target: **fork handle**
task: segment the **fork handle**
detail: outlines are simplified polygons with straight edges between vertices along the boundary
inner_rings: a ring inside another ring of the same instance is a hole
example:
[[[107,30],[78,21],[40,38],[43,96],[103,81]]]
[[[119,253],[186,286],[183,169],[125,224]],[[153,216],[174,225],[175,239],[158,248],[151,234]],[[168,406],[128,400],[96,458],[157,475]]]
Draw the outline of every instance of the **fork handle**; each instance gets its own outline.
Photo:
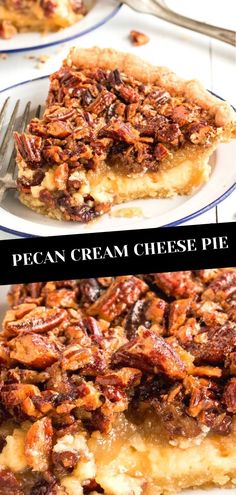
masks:
[[[179,14],[172,11],[167,7],[162,7],[159,2],[155,5],[155,0],[149,3],[152,3],[152,14],[157,16],[163,20],[170,22],[177,25],[197,32],[214,38],[229,44],[236,47],[236,32],[231,30],[215,26],[189,18]]]

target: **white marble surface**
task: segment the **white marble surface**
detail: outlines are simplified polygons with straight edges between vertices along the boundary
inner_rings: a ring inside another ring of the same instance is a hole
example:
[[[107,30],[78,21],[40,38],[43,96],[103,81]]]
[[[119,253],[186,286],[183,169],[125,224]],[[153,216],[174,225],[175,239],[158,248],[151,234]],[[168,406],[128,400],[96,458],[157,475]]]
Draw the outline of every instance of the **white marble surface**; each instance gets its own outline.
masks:
[[[187,78],[197,78],[208,88],[229,101],[236,107],[235,85],[236,81],[236,52],[235,48],[204,36],[167,23],[153,16],[138,14],[126,6],[122,6],[118,14],[105,25],[79,38],[77,44],[88,47],[93,45],[108,46],[135,53],[159,65],[168,65],[181,76]],[[70,46],[75,45],[76,41],[45,49],[29,52],[8,55],[6,59],[0,59],[0,90],[16,83],[48,74],[57,69],[65,56]],[[189,2],[189,0],[167,0],[168,4],[180,12],[208,22],[220,24],[225,27],[235,29],[235,0],[214,1],[208,0],[198,0],[198,2]],[[236,221],[236,191],[221,204],[189,222],[190,224],[230,221]],[[141,30],[150,36],[150,43],[141,47],[132,46],[127,35],[131,29]],[[47,55],[48,59],[43,64],[37,59],[42,55]],[[11,235],[0,232],[0,239],[9,238]],[[232,157],[232,167],[236,168],[236,157]]]

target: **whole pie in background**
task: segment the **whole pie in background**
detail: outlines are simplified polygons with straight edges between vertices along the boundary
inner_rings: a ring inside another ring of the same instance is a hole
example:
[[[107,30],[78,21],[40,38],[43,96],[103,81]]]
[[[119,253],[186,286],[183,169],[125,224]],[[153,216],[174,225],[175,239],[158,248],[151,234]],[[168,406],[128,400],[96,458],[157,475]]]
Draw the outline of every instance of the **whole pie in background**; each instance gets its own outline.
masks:
[[[19,199],[28,207],[38,212],[60,220],[87,222],[109,211],[113,205],[141,198],[164,198],[176,195],[188,195],[210,178],[209,158],[219,143],[229,141],[236,133],[235,113],[230,105],[212,95],[196,81],[184,81],[167,69],[153,66],[134,56],[111,49],[84,49],[76,48],[71,50],[61,69],[52,75],[45,112],[41,119],[33,119],[29,125],[26,133],[15,134],[17,153]]]
[[[0,37],[7,39],[11,38],[19,31],[40,31],[44,32],[53,31],[72,25],[81,19],[86,12],[83,0],[0,0]]]
[[[235,311],[236,269],[228,268],[87,279],[16,285],[11,288],[9,295],[10,308],[5,315],[0,344],[1,421],[0,432],[0,495],[160,495],[178,492],[185,488],[213,486],[235,487],[236,481],[236,376],[236,315]]]

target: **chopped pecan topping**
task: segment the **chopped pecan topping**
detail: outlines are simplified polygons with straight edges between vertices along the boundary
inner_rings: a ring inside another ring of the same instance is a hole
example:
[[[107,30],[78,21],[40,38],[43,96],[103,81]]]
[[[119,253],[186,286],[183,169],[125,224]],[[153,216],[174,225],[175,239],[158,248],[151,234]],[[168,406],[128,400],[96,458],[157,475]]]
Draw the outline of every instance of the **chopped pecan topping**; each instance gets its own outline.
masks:
[[[0,342],[0,365],[5,367],[10,365],[11,361],[10,356],[10,352],[9,348],[5,345],[5,343]]]
[[[130,38],[132,43],[137,46],[141,46],[147,44],[150,40],[149,38],[146,34],[133,30],[131,31],[130,32]]]
[[[12,21],[2,20],[0,22],[0,38],[7,39],[11,39],[17,32],[16,28],[14,26],[11,22]]]
[[[192,117],[192,113],[191,110],[189,110],[187,106],[181,105],[179,105],[174,108],[172,112],[172,117],[173,121],[177,123],[179,126],[183,126],[189,124],[187,123],[191,122]]]
[[[183,297],[192,297],[197,294],[201,291],[201,285],[198,281],[194,280],[190,271],[180,271],[178,272],[170,272],[158,274],[154,274],[154,280],[158,287],[159,287],[167,293],[167,295],[176,297],[177,299]]]
[[[167,148],[163,145],[160,143],[158,143],[155,147],[154,152],[155,158],[159,161],[160,161],[166,157],[168,156],[169,152]]]
[[[47,124],[47,132],[49,136],[52,136],[56,138],[62,139],[67,137],[71,134],[71,130],[72,130],[69,124],[66,122],[58,120],[54,121],[53,121]]]
[[[45,176],[45,172],[41,169],[38,169],[33,173],[31,178],[26,177],[23,175],[17,179],[17,183],[24,188],[31,188],[29,187],[40,185],[43,180]]]
[[[226,270],[223,272],[219,272],[213,279],[206,290],[203,294],[203,298],[206,298],[215,301],[227,300],[229,298],[233,297],[236,292],[236,270]]]
[[[186,321],[189,311],[190,313],[191,307],[191,302],[192,302],[190,298],[185,298],[187,299],[180,299],[171,303],[170,302],[169,311],[169,330],[170,334],[176,334],[180,327],[182,327]]]
[[[43,479],[42,479],[35,484],[31,491],[30,495],[67,495],[66,489],[63,487],[58,485],[56,481],[55,480],[51,481],[47,481]]]
[[[26,384],[20,383],[18,384],[7,384],[2,387],[0,395],[1,395],[1,399],[3,403],[8,410],[12,410],[17,412],[17,408],[21,407],[23,415],[28,413],[29,398],[30,399],[40,395],[40,391],[37,386],[30,384]]]
[[[41,162],[41,154],[42,142],[42,138],[38,136],[29,135],[24,133],[20,135],[15,131],[14,136],[18,151],[23,159],[29,164],[31,165],[33,164],[35,168],[40,166]]]
[[[86,109],[89,112],[96,113],[94,114],[98,115],[102,112],[108,107],[109,107],[116,98],[114,94],[105,90],[102,90],[100,94],[97,97]]]
[[[203,337],[202,341],[193,351],[196,356],[196,362],[204,362],[214,364],[221,363],[225,361],[227,357],[236,347],[236,329],[234,324],[230,322],[226,322],[223,326],[207,329],[203,334],[202,332]]]
[[[212,131],[212,130],[211,126],[201,123],[192,123],[187,126],[186,131],[187,135],[192,143],[197,145],[202,144],[206,144],[210,143],[210,139]]]
[[[34,471],[38,471],[43,472],[47,470],[49,466],[49,458],[51,453],[52,447],[52,443],[53,431],[51,421],[49,418],[42,418],[34,423],[29,429],[26,436],[25,445],[25,454],[28,464]]]
[[[92,479],[85,483],[83,489],[85,494],[90,494],[94,495],[103,494],[104,492],[103,488],[95,481],[97,480]]]
[[[193,438],[197,436],[201,433],[201,429],[196,420],[191,417],[186,415],[184,411],[178,403],[174,404],[166,402],[160,402],[154,398],[151,402],[154,408],[154,409],[171,438],[174,438],[180,436],[188,438]]]
[[[140,98],[138,93],[130,86],[126,86],[123,84],[115,86],[116,93],[118,93],[122,100],[123,100],[127,103],[133,103],[138,102]]]
[[[174,123],[173,124],[169,124],[166,126],[164,126],[157,130],[156,133],[157,140],[161,142],[162,143],[169,143],[173,145],[173,146],[177,146],[179,144],[179,140],[181,136],[181,132],[179,127],[178,124]]]
[[[85,15],[87,11],[86,6],[85,8],[84,1],[82,0],[70,0],[71,5],[73,10],[76,14],[80,14]]]
[[[42,8],[46,16],[49,17],[54,15],[57,8],[57,4],[56,0],[40,0],[40,5]]]
[[[61,164],[60,164],[55,171],[54,176],[55,183],[58,190],[65,190],[67,187],[67,183],[69,175],[69,169],[67,164],[65,163]]]
[[[67,474],[67,473],[72,471],[76,466],[78,462],[79,458],[79,452],[69,451],[64,450],[66,451],[57,452],[53,451],[52,454],[52,461],[55,467],[56,473],[61,476]]]
[[[224,398],[227,408],[228,412],[235,413],[236,413],[236,378],[231,378],[231,379],[226,385],[224,391]]]
[[[69,370],[73,370],[84,369],[83,372],[88,375],[93,374],[94,369],[95,374],[103,371],[106,367],[106,362],[103,355],[102,351],[97,348],[96,346],[92,346],[88,348],[82,346],[78,344],[73,344],[75,345],[68,346],[62,355],[62,369],[65,371]]]
[[[89,314],[94,315],[98,315],[102,318],[108,321],[112,321],[118,316],[127,308],[131,306],[140,296],[143,293],[148,289],[145,283],[136,277],[123,276],[121,277],[117,277],[116,281],[113,282],[108,289],[89,309]]]
[[[9,302],[12,306],[5,318],[0,344],[0,382],[1,420],[10,419],[26,428],[25,451],[28,467],[36,477],[32,483],[31,495],[67,495],[58,481],[79,466],[84,454],[70,447],[70,443],[57,450],[55,440],[79,432],[88,437],[93,430],[110,433],[118,415],[124,412],[127,417],[141,422],[144,416],[158,422],[158,427],[172,443],[179,437],[195,438],[208,431],[227,436],[231,432],[236,408],[236,322],[234,318],[235,269],[221,269],[208,272],[194,271],[73,280],[17,285],[10,290]],[[4,492],[7,479],[12,495],[23,495],[25,488],[20,476],[12,477],[4,470],[0,476],[0,495]],[[101,491],[93,476],[82,483],[84,492]]]
[[[123,141],[129,144],[131,144],[137,141],[139,137],[139,133],[138,132],[132,125],[128,123],[123,123],[118,121],[116,122],[112,122],[105,127],[100,131],[100,136],[102,137],[103,136],[113,138],[114,140],[118,140]]]
[[[116,371],[112,371],[103,375],[97,377],[95,382],[100,384],[98,385],[105,386],[111,386],[115,387],[126,388],[135,385],[139,385],[140,381],[142,375],[139,369],[131,368],[121,368],[120,370]]]
[[[0,470],[0,495],[5,495],[8,493],[12,495],[23,495],[23,491],[21,489],[21,485],[14,474],[15,473],[5,470]]]
[[[55,108],[53,108],[53,107],[48,110],[46,108],[45,114],[45,118],[50,121],[52,122],[55,121],[64,121],[70,118],[74,115],[76,111],[75,109],[71,109],[55,106]]]
[[[119,349],[114,355],[112,361],[113,365],[130,365],[148,373],[157,373],[162,372],[171,378],[176,379],[182,379],[185,375],[185,366],[175,351],[163,338],[158,336],[153,332],[149,330],[144,330],[140,336],[130,340],[130,342]]]
[[[8,334],[12,335],[16,334],[36,332],[41,333],[45,333],[60,325],[66,317],[66,312],[62,309],[50,309],[43,307],[39,306],[31,311],[21,318],[11,321],[6,318],[5,322],[4,331]]]
[[[9,345],[11,350],[10,355],[11,358],[27,366],[38,369],[44,369],[49,366],[59,359],[59,352],[57,346],[46,337],[41,335],[33,334],[25,334],[17,337],[11,340]]]

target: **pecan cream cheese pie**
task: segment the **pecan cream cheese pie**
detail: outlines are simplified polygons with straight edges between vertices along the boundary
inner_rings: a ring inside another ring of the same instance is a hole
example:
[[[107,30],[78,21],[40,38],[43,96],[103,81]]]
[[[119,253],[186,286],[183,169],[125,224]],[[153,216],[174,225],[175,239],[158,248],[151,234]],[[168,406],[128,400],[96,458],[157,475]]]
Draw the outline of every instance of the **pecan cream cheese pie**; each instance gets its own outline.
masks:
[[[59,219],[86,222],[110,210],[112,205],[139,198],[170,197],[176,194],[189,194],[210,177],[209,158],[219,142],[230,140],[236,133],[235,113],[228,104],[211,95],[195,81],[183,81],[167,69],[153,66],[131,55],[108,49],[93,48],[89,49],[73,49],[59,71],[52,75],[47,105],[42,119],[33,119],[26,133],[15,135],[19,173],[18,185],[21,202],[38,212]]]
[[[52,31],[69,26],[80,20],[86,11],[83,0],[0,0],[0,38],[8,39],[15,35],[17,31]]]
[[[177,492],[186,488],[200,486],[236,486],[236,336],[236,269],[214,269],[195,272],[158,273],[142,275],[17,285],[12,287],[9,296],[11,307],[4,318],[0,349],[1,375],[1,413],[0,494],[23,495],[157,495]]]

